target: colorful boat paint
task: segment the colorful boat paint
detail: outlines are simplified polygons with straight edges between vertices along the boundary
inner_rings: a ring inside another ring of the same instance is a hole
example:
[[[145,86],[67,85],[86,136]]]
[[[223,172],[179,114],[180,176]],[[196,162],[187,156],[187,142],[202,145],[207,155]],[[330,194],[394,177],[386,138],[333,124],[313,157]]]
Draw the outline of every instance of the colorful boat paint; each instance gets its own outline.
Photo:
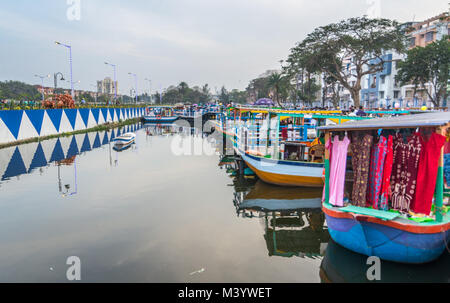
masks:
[[[382,259],[395,262],[420,264],[430,262],[436,259],[449,249],[450,235],[450,214],[443,205],[443,156],[439,163],[434,206],[435,210],[435,220],[420,223],[411,220],[406,216],[388,211],[376,210],[368,208],[349,206],[339,208],[329,204],[329,155],[327,151],[325,163],[326,168],[325,199],[322,209],[326,216],[329,233],[335,242],[348,249],[367,256],[377,256]],[[446,113],[433,113],[384,119],[377,119],[355,123],[347,123],[340,125],[322,128],[326,133],[326,137],[330,137],[330,132],[344,132],[386,129],[399,129],[424,127],[435,128],[436,132],[443,134],[450,125],[450,116]]]
[[[114,149],[117,151],[121,151],[126,149],[130,147],[135,141],[136,135],[133,133],[126,133],[118,137],[114,138],[113,143],[114,141]]]
[[[150,123],[165,124],[169,124],[174,123],[177,119],[178,121],[178,116],[163,117],[159,116],[144,116],[143,118],[145,123]]]

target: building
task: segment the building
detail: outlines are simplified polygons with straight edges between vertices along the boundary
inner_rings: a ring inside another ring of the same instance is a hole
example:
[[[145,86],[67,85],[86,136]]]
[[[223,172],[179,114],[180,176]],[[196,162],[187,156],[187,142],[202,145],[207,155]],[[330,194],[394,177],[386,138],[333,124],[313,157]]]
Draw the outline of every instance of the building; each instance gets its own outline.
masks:
[[[409,48],[413,48],[418,46],[423,47],[431,43],[441,39],[445,36],[450,34],[450,18],[447,13],[443,13],[439,15],[426,20],[422,22],[412,22],[405,24],[405,31],[408,36],[409,40]]]
[[[97,92],[100,94],[104,94],[113,95],[116,93],[114,92],[118,92],[118,82],[116,81],[114,82],[111,78],[107,77],[103,80],[99,81],[97,81]]]

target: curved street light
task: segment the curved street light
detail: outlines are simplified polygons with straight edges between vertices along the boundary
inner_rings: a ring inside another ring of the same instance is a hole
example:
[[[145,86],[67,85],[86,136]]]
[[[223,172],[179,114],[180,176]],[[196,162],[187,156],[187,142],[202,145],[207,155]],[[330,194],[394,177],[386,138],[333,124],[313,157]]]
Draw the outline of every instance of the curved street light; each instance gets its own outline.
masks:
[[[70,71],[70,75],[71,89],[71,93],[73,99],[74,97],[73,78],[72,65],[72,49],[71,45],[67,45],[59,42],[57,41],[55,41],[56,46],[57,45],[60,45],[65,47],[69,49],[69,55]]]

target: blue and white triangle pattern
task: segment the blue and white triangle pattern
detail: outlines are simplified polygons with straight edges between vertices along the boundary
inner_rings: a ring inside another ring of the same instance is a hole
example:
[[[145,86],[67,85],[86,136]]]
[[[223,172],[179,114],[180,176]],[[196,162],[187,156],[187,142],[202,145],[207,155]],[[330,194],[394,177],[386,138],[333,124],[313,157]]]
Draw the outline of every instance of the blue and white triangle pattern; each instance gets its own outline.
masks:
[[[43,110],[8,110],[0,111],[0,144],[33,138],[76,131],[94,127],[107,122],[117,121],[134,117],[141,117],[143,112],[143,108],[117,109],[109,108],[111,109],[67,109],[63,110],[59,109]]]

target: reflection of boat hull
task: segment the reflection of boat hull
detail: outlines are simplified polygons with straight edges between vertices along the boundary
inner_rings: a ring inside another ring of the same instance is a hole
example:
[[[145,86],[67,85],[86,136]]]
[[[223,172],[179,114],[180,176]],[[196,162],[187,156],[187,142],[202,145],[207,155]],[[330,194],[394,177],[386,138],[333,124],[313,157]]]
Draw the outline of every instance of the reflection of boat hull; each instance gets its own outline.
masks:
[[[322,187],[323,185],[322,173],[323,173],[324,164],[292,161],[276,160],[251,155],[240,151],[239,153],[248,166],[257,174],[259,178],[268,183],[283,186],[293,186],[316,187]]]
[[[406,219],[402,220],[388,221],[368,216],[344,212],[324,204],[323,208],[326,218],[329,231],[331,236],[334,241],[346,248],[361,254],[369,256],[377,256],[385,260],[406,263],[426,263],[435,260],[444,252],[446,245],[450,240],[450,223],[448,219],[443,221],[446,223],[421,224],[405,222]]]
[[[178,116],[163,117],[153,116],[144,116],[143,118],[145,123],[153,123],[164,124],[171,123],[175,122],[178,118]]]
[[[131,143],[127,145],[117,145],[113,146],[113,148],[114,150],[119,152],[122,151],[129,149],[132,145],[134,143]]]
[[[337,244],[333,241],[329,241],[326,250],[325,254],[320,266],[320,278],[323,283],[360,283],[369,282],[367,278],[367,271],[369,267],[367,264],[367,257],[348,250]],[[381,282],[386,283],[409,283],[448,282],[450,278],[450,254],[444,254],[435,262],[424,265],[417,265],[403,264],[391,262],[383,262],[381,265]]]

